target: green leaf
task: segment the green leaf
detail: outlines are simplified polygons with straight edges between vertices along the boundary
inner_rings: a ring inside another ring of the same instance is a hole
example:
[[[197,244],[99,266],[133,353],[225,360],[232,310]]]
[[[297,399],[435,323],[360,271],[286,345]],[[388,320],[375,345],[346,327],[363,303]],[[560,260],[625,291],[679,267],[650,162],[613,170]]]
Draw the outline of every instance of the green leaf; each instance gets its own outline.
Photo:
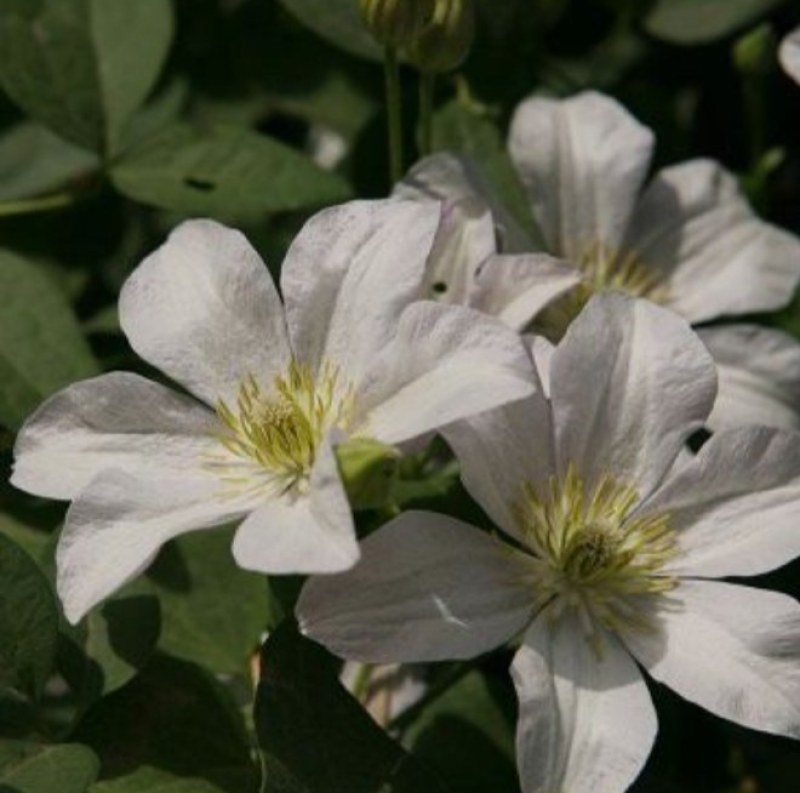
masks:
[[[645,29],[652,35],[667,42],[684,45],[703,44],[729,35],[753,23],[785,0],[658,0],[645,18]]]
[[[248,662],[257,650],[270,616],[267,585],[263,576],[244,571],[235,564],[231,554],[232,530],[189,533],[164,549],[149,574],[158,587],[163,616],[163,623],[160,647],[168,653],[200,664],[218,673],[240,674],[248,672]]]
[[[433,793],[444,790],[440,782],[425,771],[398,745],[383,732],[338,681],[336,662],[321,647],[299,635],[293,625],[285,622],[265,643],[262,655],[262,672],[255,705],[256,727],[266,766],[266,793],[424,793]]]
[[[492,685],[486,677],[477,671],[472,671],[426,707],[404,735],[404,743],[413,749],[417,757],[424,760],[460,793],[483,793],[488,790],[513,791],[518,789],[514,742],[515,730],[515,702],[510,689]]]
[[[7,251],[0,250],[0,292],[3,296],[3,309],[0,313],[0,422],[15,429],[43,399],[59,389],[77,380],[97,374],[97,365],[69,305],[60,291],[35,265]]]
[[[76,739],[90,746],[100,758],[104,777],[115,778],[128,774],[144,765],[154,766],[176,775],[199,777],[227,788],[247,790],[246,784],[254,779],[249,742],[242,720],[228,694],[211,674],[197,666],[163,656],[155,656],[130,683],[98,701],[84,716],[75,734]]]
[[[112,151],[125,122],[146,98],[159,75],[172,39],[172,9],[169,0],[6,0],[0,22],[0,81],[10,97],[28,113],[70,141],[98,152]]]
[[[454,100],[439,110],[434,116],[433,139],[435,150],[449,150],[466,156],[476,164],[490,186],[485,196],[489,201],[496,216],[505,226],[516,225],[523,236],[533,240],[540,239],[541,235],[535,224],[524,190],[498,130],[492,122]],[[493,201],[492,194],[499,196],[499,201]]]
[[[46,578],[34,561],[17,544],[0,534],[0,579],[3,589],[0,605],[0,686],[14,686],[38,695],[49,677],[53,664],[57,641],[59,614],[54,595]]]
[[[95,156],[63,140],[35,122],[23,122],[0,134],[0,202],[29,197],[48,191],[53,191],[65,184],[97,169],[100,164]]]
[[[154,136],[126,154],[111,172],[113,182],[122,193],[135,200],[158,207],[188,214],[201,214],[225,218],[255,217],[264,213],[320,206],[344,200],[350,196],[349,186],[341,177],[318,168],[309,158],[277,141],[244,128],[219,126],[203,131],[184,125],[175,125]]]
[[[136,770],[131,774],[109,781],[99,782],[91,787],[89,793],[224,793],[224,789],[219,787],[204,779],[180,777],[156,768],[146,767]]]
[[[374,60],[382,60],[382,50],[362,22],[358,6],[358,0],[280,0],[281,4],[302,23],[324,39],[352,54]]]
[[[83,705],[87,706],[97,699],[121,687],[131,680],[150,658],[155,650],[160,630],[160,610],[157,598],[135,592],[143,588],[140,584],[127,594],[113,598],[96,608],[64,637],[59,652],[59,669]]]
[[[3,741],[0,745],[0,790],[18,793],[85,793],[97,777],[99,766],[98,760],[89,748],[78,744],[66,744],[50,746],[16,741]]]

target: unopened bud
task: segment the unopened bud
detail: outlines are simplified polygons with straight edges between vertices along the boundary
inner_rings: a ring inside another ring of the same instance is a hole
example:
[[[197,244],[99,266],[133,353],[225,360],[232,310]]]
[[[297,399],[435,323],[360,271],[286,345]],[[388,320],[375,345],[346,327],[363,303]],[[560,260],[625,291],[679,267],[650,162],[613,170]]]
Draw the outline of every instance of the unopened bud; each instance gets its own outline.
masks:
[[[362,18],[375,39],[384,45],[401,48],[408,47],[417,39],[432,17],[435,0],[360,0],[360,7]]]
[[[408,58],[420,71],[433,74],[449,72],[459,67],[467,57],[472,46],[475,32],[475,8],[473,0],[436,0],[432,17],[420,34],[405,50]]]
[[[739,38],[735,44],[733,50],[734,61],[741,74],[754,76],[767,75],[775,69],[776,61],[777,41],[773,30],[769,24],[762,24]]]
[[[399,463],[401,456],[399,450],[394,447],[369,439],[351,439],[337,446],[335,450],[341,476],[351,505],[355,510],[374,509],[386,506],[390,499],[393,487],[397,477]]]

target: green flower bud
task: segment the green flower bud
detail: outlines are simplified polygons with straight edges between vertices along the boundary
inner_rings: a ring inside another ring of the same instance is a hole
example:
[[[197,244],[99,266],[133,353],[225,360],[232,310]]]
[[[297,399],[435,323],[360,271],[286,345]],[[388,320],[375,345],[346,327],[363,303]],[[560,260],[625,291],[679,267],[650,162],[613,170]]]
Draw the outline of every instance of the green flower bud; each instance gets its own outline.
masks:
[[[410,45],[420,35],[432,16],[435,0],[360,0],[360,11],[365,24],[375,38],[383,45],[402,48]]]
[[[351,439],[336,447],[335,451],[340,471],[349,500],[354,510],[373,509],[386,506],[389,501],[393,487],[397,477],[401,454],[397,448],[369,439]]]
[[[475,9],[473,0],[435,0],[435,9],[429,23],[415,40],[406,49],[407,57],[420,71],[433,74],[449,72],[459,67],[468,56],[474,39],[475,29]]]
[[[756,76],[767,75],[775,69],[777,62],[777,41],[772,27],[765,23],[748,32],[738,39],[733,48],[734,61],[741,74]]]

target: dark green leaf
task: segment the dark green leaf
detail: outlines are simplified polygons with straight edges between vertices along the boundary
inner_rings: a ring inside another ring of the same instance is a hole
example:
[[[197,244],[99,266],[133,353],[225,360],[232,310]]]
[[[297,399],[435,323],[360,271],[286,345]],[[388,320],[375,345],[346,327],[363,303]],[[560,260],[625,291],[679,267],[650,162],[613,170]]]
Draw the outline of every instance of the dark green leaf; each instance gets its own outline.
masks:
[[[84,706],[126,684],[150,658],[158,641],[160,625],[159,601],[151,595],[129,593],[107,601],[95,609],[63,638],[59,653],[59,669]]]
[[[510,687],[504,690],[493,686],[479,671],[472,671],[425,708],[404,735],[404,743],[409,746],[460,793],[483,793],[490,790],[508,792],[518,790],[514,743],[515,707]]]
[[[125,122],[148,95],[162,67],[172,36],[172,12],[169,0],[6,0],[0,22],[0,81],[10,96],[29,114],[73,142],[98,152],[111,151]]]
[[[654,36],[671,43],[686,45],[706,43],[729,35],[749,25],[783,2],[783,0],[658,0],[645,19],[645,29]]]
[[[262,673],[257,695],[255,715],[258,735],[265,760],[267,777],[266,793],[433,793],[444,789],[436,778],[431,776],[381,730],[337,680],[337,663],[321,647],[299,635],[293,625],[285,622],[265,643],[262,655]]]
[[[35,562],[17,545],[5,536],[0,535],[0,580],[3,589],[0,599],[0,686],[15,686],[38,695],[46,682],[52,669],[57,640],[59,614],[54,595],[47,580]]]
[[[328,41],[353,54],[376,60],[382,59],[382,50],[361,21],[357,0],[279,0],[283,5],[306,26]]]
[[[70,307],[57,287],[33,264],[7,251],[0,251],[0,293],[3,297],[3,309],[0,313],[0,422],[16,429],[43,398],[76,380],[97,374],[97,366]]]
[[[51,746],[12,741],[0,742],[0,791],[16,793],[85,793],[97,777],[99,766],[97,758],[87,747],[76,744],[67,744]]]
[[[224,793],[224,788],[219,787],[204,779],[180,777],[156,768],[144,767],[135,771],[131,774],[114,780],[97,783],[90,788],[90,793]]]
[[[184,125],[170,127],[127,154],[112,171],[113,182],[122,193],[142,203],[189,214],[202,214],[226,218],[251,217],[270,212],[292,210],[329,204],[346,199],[350,192],[346,182],[337,175],[324,171],[300,153],[277,141],[242,128],[221,126],[204,131]]]
[[[35,122],[23,122],[0,134],[0,202],[33,196],[45,192],[53,191],[70,181],[97,169],[98,161],[95,156],[65,141]]]
[[[170,654],[199,663],[218,673],[240,674],[249,671],[248,663],[256,651],[269,619],[268,590],[264,576],[244,571],[235,564],[231,554],[232,530],[190,533],[164,549],[150,574],[158,587],[163,616],[163,625],[160,647]]]
[[[214,782],[227,790],[240,791],[253,777],[249,742],[241,719],[228,695],[212,675],[196,665],[157,655],[130,683],[98,701],[83,718],[76,733],[77,739],[93,748],[101,760],[104,777],[113,778],[131,773],[145,765],[153,766],[179,776],[194,776]]]
[[[492,122],[456,101],[452,101],[437,112],[434,118],[434,149],[439,150],[449,150],[466,156],[479,166],[480,172],[491,186],[485,197],[491,201],[493,192],[499,196],[499,202],[491,208],[503,223],[503,215],[510,215],[510,222],[515,222],[528,237],[536,241],[540,236],[530,210],[527,198],[499,132]]]

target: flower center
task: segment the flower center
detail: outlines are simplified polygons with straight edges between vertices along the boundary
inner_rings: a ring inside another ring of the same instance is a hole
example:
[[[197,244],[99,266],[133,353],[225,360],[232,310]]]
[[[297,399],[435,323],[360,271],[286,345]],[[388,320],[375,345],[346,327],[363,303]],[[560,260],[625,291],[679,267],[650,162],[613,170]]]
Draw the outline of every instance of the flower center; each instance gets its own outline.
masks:
[[[515,515],[526,545],[537,559],[536,594],[537,606],[555,600],[554,614],[559,615],[567,608],[576,609],[590,639],[594,632],[593,624],[599,624],[613,631],[623,628],[647,629],[646,607],[653,599],[676,587],[676,579],[664,573],[662,567],[677,554],[675,534],[670,528],[668,514],[639,515],[633,511],[638,502],[638,491],[605,475],[591,490],[585,486],[574,465],[570,465],[563,480],[552,477],[544,488],[527,483],[515,508]]]
[[[265,388],[251,375],[241,383],[235,407],[221,399],[216,412],[229,431],[218,438],[230,452],[261,467],[271,482],[277,484],[280,492],[305,485],[315,460],[319,445],[328,431],[334,426],[345,427],[353,412],[353,390],[341,383],[338,368],[328,363],[324,364],[316,377],[308,366],[293,361],[284,375],[276,376],[270,387]]]
[[[636,297],[645,298],[660,304],[665,304],[669,297],[668,287],[659,273],[647,266],[636,252],[616,251],[597,241],[585,247],[579,258],[575,263],[583,273],[583,280],[578,285],[545,309],[537,320],[536,327],[541,333],[554,341],[558,341],[592,296],[605,291],[619,291]]]

